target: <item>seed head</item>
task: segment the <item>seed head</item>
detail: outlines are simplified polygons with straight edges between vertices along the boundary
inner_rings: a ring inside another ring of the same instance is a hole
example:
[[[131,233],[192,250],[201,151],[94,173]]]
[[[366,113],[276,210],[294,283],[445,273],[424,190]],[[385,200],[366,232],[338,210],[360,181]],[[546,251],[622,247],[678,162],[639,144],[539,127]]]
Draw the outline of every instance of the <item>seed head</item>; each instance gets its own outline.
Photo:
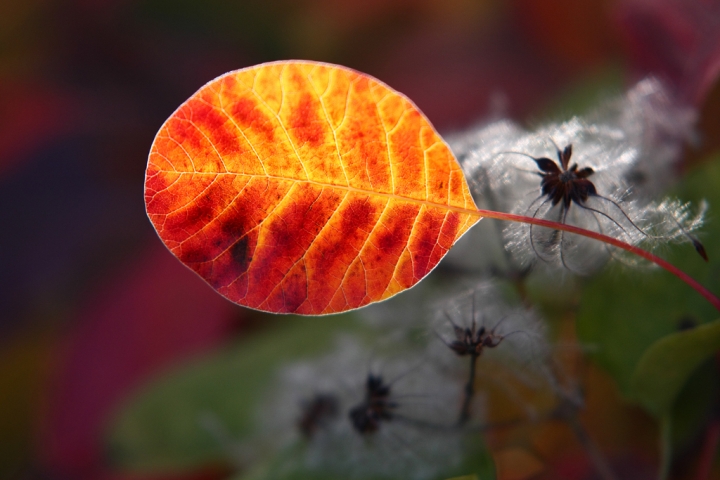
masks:
[[[430,363],[406,352],[401,356],[383,359],[351,337],[341,337],[333,351],[319,358],[285,366],[276,385],[263,402],[260,430],[266,433],[266,442],[279,451],[289,447],[303,435],[307,441],[299,456],[289,459],[282,470],[313,472],[345,478],[406,478],[423,480],[440,477],[461,463],[464,453],[463,433],[458,431],[439,431],[418,427],[417,423],[442,424],[451,425],[459,403],[460,389]],[[325,422],[317,423],[313,411],[328,411],[328,397],[339,414],[325,417]],[[306,435],[299,426],[298,419],[305,420],[311,417],[312,435]]]
[[[585,117],[575,117],[566,122],[546,125],[530,133],[507,121],[493,123],[450,138],[449,142],[469,178],[475,199],[482,207],[570,224],[617,238],[627,243],[649,247],[679,239],[689,240],[697,248],[692,231],[700,225],[699,218],[685,223],[683,213],[671,202],[653,200],[657,193],[664,190],[682,151],[683,142],[691,136],[695,115],[693,109],[676,104],[657,80],[649,79],[641,82],[621,99],[610,101]],[[512,223],[503,230],[502,243],[512,256],[511,263],[522,266],[539,265],[562,268],[573,273],[587,274],[596,270],[611,258],[623,258],[602,243],[552,229]],[[464,242],[466,249],[473,239]]]

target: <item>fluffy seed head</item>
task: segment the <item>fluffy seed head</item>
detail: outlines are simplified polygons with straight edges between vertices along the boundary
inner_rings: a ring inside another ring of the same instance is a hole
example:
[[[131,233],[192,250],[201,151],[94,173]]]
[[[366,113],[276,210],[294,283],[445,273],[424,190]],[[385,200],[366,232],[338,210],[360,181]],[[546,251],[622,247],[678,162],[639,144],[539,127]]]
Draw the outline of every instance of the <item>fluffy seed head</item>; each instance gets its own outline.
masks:
[[[481,356],[480,363],[489,357],[492,361],[509,363],[520,369],[533,369],[543,364],[549,354],[550,346],[547,338],[545,325],[533,311],[520,306],[513,306],[505,301],[503,293],[494,282],[488,280],[480,283],[438,306],[436,316],[432,323],[431,328],[441,341],[429,342],[429,356],[442,364],[443,368],[461,372],[466,371],[467,363],[456,358],[470,353],[464,346],[470,344],[479,344],[479,348],[473,350]]]
[[[308,399],[317,398],[318,392],[333,398],[339,414],[315,429],[299,456],[293,459],[294,464],[282,466],[286,470],[300,469],[334,474],[341,478],[399,478],[424,479],[434,478],[460,464],[463,457],[463,438],[460,431],[439,431],[420,427],[414,422],[441,425],[452,425],[460,400],[460,387],[453,384],[428,362],[417,356],[403,354],[401,358],[382,359],[354,339],[343,337],[338,340],[336,349],[323,357],[286,366],[263,408],[261,431],[282,448],[297,442],[302,434],[296,428],[298,416]]]
[[[449,143],[460,160],[468,177],[477,202],[482,207],[565,223],[606,234],[631,244],[647,242],[648,246],[684,238],[690,240],[690,233],[702,223],[697,216],[690,221],[676,203],[651,200],[654,195],[668,186],[685,141],[691,135],[695,110],[675,104],[658,80],[649,79],[641,82],[621,99],[611,101],[584,117],[575,117],[566,122],[549,124],[529,133],[510,121],[496,122],[450,138]],[[603,244],[596,241],[550,229],[512,223],[503,230],[503,243],[517,265],[559,266],[571,272],[583,274],[593,272],[616,254]]]

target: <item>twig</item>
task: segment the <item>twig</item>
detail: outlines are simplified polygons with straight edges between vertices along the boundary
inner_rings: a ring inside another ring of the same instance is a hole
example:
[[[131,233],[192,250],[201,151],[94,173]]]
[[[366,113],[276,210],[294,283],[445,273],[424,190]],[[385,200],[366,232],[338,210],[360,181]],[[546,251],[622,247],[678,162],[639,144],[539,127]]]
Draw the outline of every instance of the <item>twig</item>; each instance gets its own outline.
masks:
[[[584,426],[578,421],[577,416],[573,415],[564,419],[573,431],[576,437],[588,454],[590,459],[602,480],[618,480],[604,456],[598,447],[589,435]]]
[[[720,419],[716,419],[712,421],[706,430],[697,470],[696,476],[696,480],[709,480],[713,463],[716,454],[720,443]]]
[[[660,453],[661,453],[659,473],[658,474],[658,480],[666,480],[668,479],[672,462],[672,443],[671,418],[670,413],[666,413],[660,420]]]
[[[694,279],[681,270],[665,260],[641,248],[628,244],[610,236],[562,223],[520,215],[481,209],[474,211],[462,209],[463,212],[496,219],[531,224],[572,233],[597,240],[624,250],[641,257],[657,265],[673,274],[699,293],[720,312],[720,299]]]
[[[470,369],[469,378],[464,391],[465,394],[457,425],[461,426],[467,423],[470,418],[470,410],[471,404],[474,394],[475,373],[476,369],[477,360],[479,356],[477,353],[471,353],[470,358]]]

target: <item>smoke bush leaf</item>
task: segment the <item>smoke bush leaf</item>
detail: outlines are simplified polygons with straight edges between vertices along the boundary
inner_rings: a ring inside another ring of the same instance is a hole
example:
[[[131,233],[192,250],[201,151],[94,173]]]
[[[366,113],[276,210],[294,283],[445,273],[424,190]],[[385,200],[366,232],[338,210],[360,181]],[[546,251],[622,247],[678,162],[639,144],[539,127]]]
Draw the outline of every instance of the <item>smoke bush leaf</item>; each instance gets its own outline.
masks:
[[[631,395],[651,413],[659,417],[669,411],[673,404],[675,399],[690,376],[700,364],[720,350],[720,320],[688,330],[669,335],[659,340],[647,349],[638,363],[630,383]]]
[[[382,300],[416,284],[432,270],[460,236],[479,219],[462,170],[444,141],[410,100],[371,77],[343,67],[305,61],[283,61],[230,72],[206,84],[175,111],[158,132],[150,152],[145,185],[146,212],[164,243],[178,258],[226,298],[245,306],[275,313],[322,314],[342,312]]]

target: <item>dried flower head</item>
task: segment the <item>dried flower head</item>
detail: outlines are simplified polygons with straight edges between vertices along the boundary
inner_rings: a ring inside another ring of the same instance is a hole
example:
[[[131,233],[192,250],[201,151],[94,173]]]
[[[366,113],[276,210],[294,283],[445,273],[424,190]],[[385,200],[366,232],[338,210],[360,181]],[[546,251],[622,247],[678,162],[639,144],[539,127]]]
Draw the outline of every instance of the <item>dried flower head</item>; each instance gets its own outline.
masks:
[[[473,353],[478,354],[490,353],[485,349],[493,349],[492,355],[511,357],[522,363],[535,360],[546,355],[549,348],[543,323],[535,313],[522,306],[510,303],[503,292],[493,280],[483,280],[436,306],[437,313],[430,328],[441,338],[443,345],[438,346],[436,341],[431,343],[433,350],[445,351],[449,350],[461,356]]]
[[[327,393],[316,393],[311,399],[301,401],[301,408],[302,411],[297,423],[297,427],[302,435],[309,439],[320,429],[327,428],[329,424],[337,418],[339,413],[339,406],[337,397],[333,394]]]
[[[477,200],[483,207],[570,224],[609,235],[631,244],[646,242],[650,245],[676,240],[694,240],[691,232],[701,224],[701,217],[690,218],[680,210],[671,208],[674,202],[656,202],[650,197],[666,187],[684,142],[690,134],[694,119],[693,110],[674,104],[658,81],[652,79],[641,82],[622,99],[610,102],[586,117],[576,117],[564,123],[547,125],[529,133],[508,121],[498,122],[450,139],[450,143],[462,164]],[[562,267],[575,273],[588,273],[595,270],[616,253],[599,242],[548,228],[513,223],[503,230],[504,244],[520,265],[539,264]]]
[[[455,339],[446,345],[459,356],[473,355],[480,356],[485,348],[494,348],[498,346],[505,337],[494,332],[506,317],[500,319],[494,328],[489,331],[484,325],[477,329],[473,319],[470,327],[463,328],[456,325],[452,321],[448,315],[448,320],[452,322],[455,335]]]
[[[504,399],[504,408],[517,410],[518,420],[547,418],[558,401],[573,397],[567,392],[565,375],[556,355],[567,348],[576,350],[577,346],[550,344],[545,324],[536,313],[521,306],[514,306],[504,301],[502,293],[494,281],[486,280],[439,306],[436,320],[432,328],[441,340],[428,344],[429,355],[442,369],[465,383],[463,407],[457,420],[458,425],[479,426],[493,424],[492,420],[483,417],[482,412],[488,393],[492,392]]]
[[[390,385],[386,384],[381,376],[369,372],[365,385],[364,398],[361,403],[351,408],[349,415],[353,427],[358,432],[362,434],[367,434],[375,432],[379,429],[381,421],[389,421],[393,419],[393,411],[398,408],[399,404],[392,399]]]
[[[487,280],[437,306],[438,313],[431,328],[440,340],[428,343],[428,354],[438,365],[465,385],[462,408],[456,422],[460,425],[481,426],[491,421],[482,414],[486,391],[499,389],[505,397],[519,408],[526,417],[537,417],[541,412],[524,400],[518,389],[534,392],[548,389],[545,370],[549,361],[552,348],[547,338],[545,325],[533,311],[507,302],[497,283]]]
[[[305,411],[320,396],[331,396],[339,414],[314,429],[300,453],[287,461],[282,470],[299,470],[329,473],[342,478],[397,478],[430,479],[450,471],[462,462],[464,449],[462,432],[428,428],[423,425],[452,425],[460,400],[460,386],[452,383],[428,362],[404,352],[401,358],[380,359],[356,340],[348,337],[341,337],[334,351],[318,359],[300,362],[285,367],[276,386],[263,406],[261,431],[267,435],[267,443],[275,442],[277,448],[288,448],[302,437],[297,427],[298,411]],[[369,369],[369,362],[376,365]]]

